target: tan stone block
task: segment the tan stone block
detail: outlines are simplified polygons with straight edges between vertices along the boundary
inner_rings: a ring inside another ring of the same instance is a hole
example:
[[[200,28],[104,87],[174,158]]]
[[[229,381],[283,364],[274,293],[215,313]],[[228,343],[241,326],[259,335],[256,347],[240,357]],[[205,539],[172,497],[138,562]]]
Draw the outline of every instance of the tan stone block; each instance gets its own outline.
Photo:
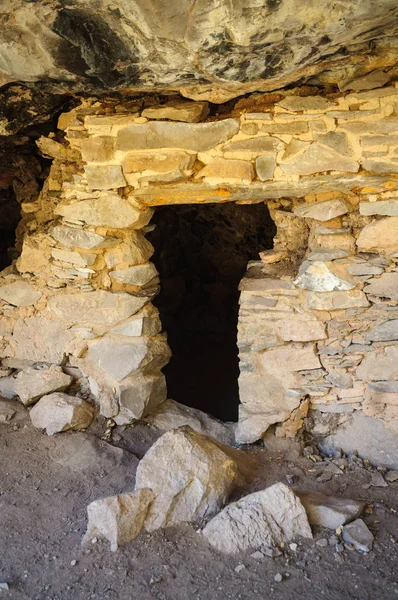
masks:
[[[373,222],[365,226],[360,233],[356,242],[359,250],[364,252],[368,251],[393,253],[398,252],[398,216],[373,221]]]
[[[310,309],[317,310],[324,310],[328,311],[369,306],[369,304],[364,293],[360,290],[352,289],[354,290],[342,291],[318,292],[309,292],[307,298],[307,304]]]
[[[113,158],[115,143],[115,139],[110,136],[99,136],[94,138],[90,138],[82,141],[79,145],[82,157],[85,162],[104,162],[109,161]]]
[[[119,265],[132,266],[142,264],[148,261],[154,253],[154,248],[141,232],[132,232],[115,248],[108,250],[104,255],[106,264],[109,269],[112,269]]]
[[[122,162],[122,169],[125,174],[134,173],[143,173],[147,172],[162,173],[166,173],[177,169],[182,170],[187,170],[191,168],[195,159],[195,155],[182,151],[172,149],[160,152],[138,152],[126,154]]]
[[[164,119],[189,123],[195,123],[200,121],[208,115],[209,111],[209,107],[208,102],[189,102],[173,101],[165,104],[149,107],[142,111],[142,116],[149,119],[156,119],[154,120]]]
[[[50,260],[51,252],[51,248],[45,235],[42,234],[30,235],[25,234],[23,239],[22,252],[16,263],[17,268],[20,273],[33,273],[38,274],[44,272],[47,268]]]
[[[335,198],[333,199],[321,202],[307,203],[302,204],[296,207],[293,211],[297,216],[304,218],[311,218],[320,221],[328,221],[345,214],[351,211],[351,205],[342,198]]]
[[[120,165],[97,165],[91,164],[85,166],[84,169],[88,185],[92,189],[97,189],[106,190],[115,189],[126,186],[126,182]]]
[[[251,163],[241,160],[231,160],[219,158],[215,158],[197,174],[197,178],[203,177],[211,184],[225,183],[244,184],[250,184],[253,178],[253,169]]]
[[[357,172],[360,169],[358,163],[352,159],[337,152],[333,148],[327,147],[315,142],[308,147],[302,154],[289,160],[281,162],[280,167],[284,173],[302,175],[309,175],[325,171]]]
[[[147,225],[152,215],[151,209],[140,210],[126,199],[114,194],[108,196],[104,196],[78,202],[71,204],[59,204],[54,211],[56,214],[61,215],[68,220],[73,221],[79,220],[85,222],[90,225],[101,226],[112,228],[126,228],[130,227],[138,229]]]
[[[314,112],[322,112],[328,108],[332,107],[334,104],[334,102],[320,96],[310,96],[306,97],[298,96],[287,96],[276,105],[281,107],[291,112],[299,112],[303,111]]]
[[[259,137],[250,138],[243,140],[237,140],[229,143],[221,148],[223,152],[244,152],[256,154],[269,153],[274,153],[284,148],[283,142],[277,138],[269,136],[257,136]]]

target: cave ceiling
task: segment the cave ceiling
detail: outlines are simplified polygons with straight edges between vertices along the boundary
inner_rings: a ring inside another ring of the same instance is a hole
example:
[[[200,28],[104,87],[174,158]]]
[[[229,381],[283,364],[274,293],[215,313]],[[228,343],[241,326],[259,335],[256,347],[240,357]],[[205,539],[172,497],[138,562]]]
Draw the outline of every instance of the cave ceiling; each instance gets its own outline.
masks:
[[[303,84],[342,89],[352,80],[376,69],[395,74],[398,57],[398,6],[396,0],[83,0],[1,0],[0,8],[0,133],[9,134],[54,112],[71,96],[110,94],[167,93],[176,92],[188,98],[209,100],[217,104],[251,92],[266,92]]]

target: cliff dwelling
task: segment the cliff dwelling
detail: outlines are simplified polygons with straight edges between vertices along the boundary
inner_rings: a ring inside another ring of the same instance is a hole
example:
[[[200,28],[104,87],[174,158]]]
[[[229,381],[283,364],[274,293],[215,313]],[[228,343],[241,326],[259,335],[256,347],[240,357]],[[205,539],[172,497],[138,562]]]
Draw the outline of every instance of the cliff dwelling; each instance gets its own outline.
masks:
[[[277,598],[390,599],[397,596],[398,362],[398,9],[393,1],[332,2],[279,0],[207,3],[196,1],[101,1],[89,6],[81,0],[5,0],[0,8],[0,396],[2,560],[0,564],[0,596],[44,600],[112,599],[209,600]]]

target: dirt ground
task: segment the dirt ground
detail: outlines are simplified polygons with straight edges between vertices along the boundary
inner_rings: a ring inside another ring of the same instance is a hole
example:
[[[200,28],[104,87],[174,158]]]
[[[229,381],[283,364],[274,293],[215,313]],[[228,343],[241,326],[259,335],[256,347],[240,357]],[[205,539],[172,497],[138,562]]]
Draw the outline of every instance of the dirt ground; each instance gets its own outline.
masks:
[[[50,438],[34,429],[30,423],[27,411],[15,402],[16,415],[7,423],[0,423],[1,462],[0,483],[0,583],[9,583],[9,591],[0,589],[0,599],[59,600],[224,600],[228,599],[259,600],[271,598],[275,600],[373,600],[398,598],[398,482],[382,487],[369,486],[373,467],[349,464],[341,474],[328,474],[328,461],[317,463],[298,455],[296,444],[289,446],[287,454],[278,449],[272,451],[257,446],[249,451],[256,453],[260,466],[260,475],[247,492],[263,488],[277,481],[292,482],[301,489],[310,489],[363,500],[368,504],[364,519],[375,536],[374,550],[366,555],[339,544],[332,530],[315,529],[313,541],[301,540],[295,553],[288,545],[279,557],[256,560],[249,553],[232,557],[221,555],[210,547],[193,525],[185,525],[142,535],[118,551],[112,553],[107,542],[100,540],[82,548],[81,540],[86,528],[86,505],[97,497],[133,490],[135,470],[139,460],[158,435],[148,425],[114,430],[112,445],[99,441],[106,428],[106,421],[98,422],[86,433],[66,433]],[[283,580],[277,583],[274,578],[278,572]]]

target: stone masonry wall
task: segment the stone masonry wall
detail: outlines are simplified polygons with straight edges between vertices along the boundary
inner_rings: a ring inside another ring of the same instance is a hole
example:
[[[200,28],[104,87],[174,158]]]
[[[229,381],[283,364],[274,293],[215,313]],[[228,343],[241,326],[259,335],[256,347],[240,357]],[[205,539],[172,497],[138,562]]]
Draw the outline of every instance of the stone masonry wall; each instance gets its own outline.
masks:
[[[23,220],[19,229],[24,241],[18,262],[0,274],[0,351],[4,369],[20,369],[31,363],[60,364],[78,377],[84,373],[103,414],[122,423],[145,415],[166,398],[165,380],[160,370],[171,356],[156,310],[151,303],[160,283],[150,258],[154,250],[145,238],[154,205],[206,202],[267,202],[278,230],[273,251],[263,254],[261,262],[250,265],[242,284],[239,327],[241,412],[236,438],[241,442],[256,441],[271,424],[278,424],[279,435],[295,435],[310,408],[319,413],[361,411],[385,421],[393,429],[398,421],[397,405],[398,305],[398,195],[398,89],[393,85],[381,89],[329,96],[309,95],[308,87],[271,98],[264,95],[240,101],[227,113],[210,117],[207,102],[173,102],[157,106],[141,99],[119,106],[112,102],[88,102],[60,117],[59,127],[65,134],[40,139],[41,153],[54,158],[50,175],[38,200],[22,203]],[[5,370],[0,385],[16,375]]]

